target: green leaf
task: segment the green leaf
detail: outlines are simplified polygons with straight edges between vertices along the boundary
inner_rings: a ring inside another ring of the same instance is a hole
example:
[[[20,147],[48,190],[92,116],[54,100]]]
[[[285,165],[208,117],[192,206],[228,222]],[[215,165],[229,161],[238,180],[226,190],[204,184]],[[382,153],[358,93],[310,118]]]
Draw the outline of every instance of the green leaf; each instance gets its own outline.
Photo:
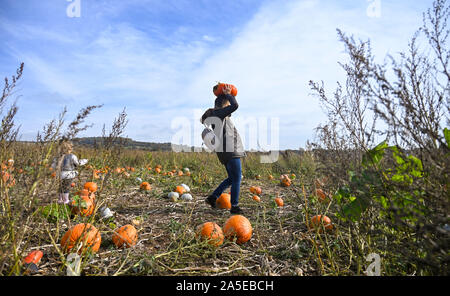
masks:
[[[361,218],[361,214],[366,210],[369,205],[367,201],[363,198],[357,198],[343,207],[342,211],[344,216],[354,221],[356,221],[360,219]]]
[[[448,128],[444,128],[444,134],[447,145],[447,146],[450,150],[450,130]]]
[[[384,155],[385,149],[389,147],[386,141],[383,141],[375,147],[367,152],[363,157],[362,162],[363,167],[367,167],[371,165],[373,162],[373,164],[377,164],[380,162]]]

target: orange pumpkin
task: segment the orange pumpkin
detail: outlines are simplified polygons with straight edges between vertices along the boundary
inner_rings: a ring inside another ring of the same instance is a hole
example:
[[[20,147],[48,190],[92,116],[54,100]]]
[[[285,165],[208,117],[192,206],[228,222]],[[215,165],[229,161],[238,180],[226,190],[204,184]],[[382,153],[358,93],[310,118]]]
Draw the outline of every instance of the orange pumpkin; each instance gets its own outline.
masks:
[[[148,191],[152,189],[150,184],[147,182],[142,182],[140,185],[140,190]]]
[[[186,192],[186,191],[185,187],[184,187],[180,185],[178,186],[176,186],[175,191],[176,192],[177,192],[181,195]]]
[[[282,198],[278,196],[274,199],[278,207],[282,207],[284,206],[284,202]]]
[[[322,229],[322,222],[323,224],[323,225],[326,230],[330,230],[334,227],[333,226],[331,223],[331,219],[328,217],[324,215],[316,215],[311,218],[311,227],[317,228],[315,227],[320,227],[319,230],[320,232]]]
[[[210,245],[217,246],[219,246],[223,244],[224,237],[223,232],[219,225],[215,223],[211,222],[206,222],[204,223],[198,227],[197,234],[199,236],[203,239],[206,239]]]
[[[23,259],[24,264],[30,264],[32,263],[37,265],[41,259],[43,255],[43,252],[39,250],[36,250],[31,252]]]
[[[178,173],[178,176],[183,176],[184,173],[182,171],[178,171],[177,175]]]
[[[319,188],[315,190],[315,194],[318,198],[320,202],[324,202],[324,203],[328,201],[329,199],[328,197],[322,189]]]
[[[217,198],[216,203],[217,207],[221,208],[222,209],[231,209],[231,195],[227,193],[222,193],[218,199]]]
[[[94,182],[86,182],[84,185],[84,189],[86,189],[90,191],[91,192],[96,192],[98,188],[97,184]]]
[[[257,195],[255,195],[251,198],[254,198],[252,199],[258,202],[262,201],[261,200],[259,196]]]
[[[259,195],[262,193],[262,189],[260,187],[256,186],[251,186],[250,188],[250,192],[254,194]]]
[[[292,181],[291,180],[288,175],[281,175],[280,180],[281,186],[285,187],[289,187],[290,186]]]
[[[250,240],[252,236],[252,232],[253,230],[250,221],[245,217],[241,215],[232,215],[225,223],[223,229],[224,235],[229,239],[237,238],[236,243],[241,244],[246,242]]]
[[[270,174],[268,177],[269,180],[273,180],[274,179],[273,175]]]
[[[94,201],[92,199],[87,196],[80,196],[78,200],[73,200],[71,204],[72,209],[72,213],[78,215],[87,217],[93,214],[95,207]]]
[[[129,224],[127,224],[114,231],[112,238],[113,243],[119,248],[123,246],[128,248],[129,247],[136,245],[138,236],[137,231],[135,227]]]
[[[94,192],[90,193],[89,190],[85,189],[81,189],[83,190],[76,192],[76,195],[83,196],[85,196],[91,199],[92,199],[93,202],[95,202],[95,194]]]
[[[61,245],[63,252],[68,252],[74,247],[81,243],[82,246],[78,253],[83,253],[90,250],[94,253],[98,251],[101,243],[101,236],[99,231],[92,225],[88,223],[81,223],[74,226],[67,231],[61,240]]]
[[[223,94],[223,89],[226,85],[230,85],[231,87],[231,95],[236,96],[237,94],[237,89],[234,85],[222,83],[218,83],[213,89],[213,91],[214,95],[218,96],[222,94]]]

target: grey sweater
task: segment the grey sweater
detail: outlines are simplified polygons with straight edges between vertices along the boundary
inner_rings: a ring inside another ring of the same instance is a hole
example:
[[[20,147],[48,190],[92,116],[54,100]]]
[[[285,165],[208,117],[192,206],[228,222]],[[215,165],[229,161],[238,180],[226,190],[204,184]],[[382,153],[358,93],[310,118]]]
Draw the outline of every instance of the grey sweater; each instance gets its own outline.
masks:
[[[240,136],[236,128],[230,118],[231,114],[238,108],[238,104],[235,97],[231,95],[222,94],[224,95],[219,95],[216,99],[215,106],[222,106],[222,101],[227,99],[230,103],[230,105],[226,107],[214,110],[212,113],[211,117],[219,117],[222,121],[222,126],[215,130],[213,126],[214,131],[222,131],[221,135],[216,135],[221,142],[221,149],[216,152],[219,159],[221,163],[225,165],[230,159],[235,158],[241,158],[246,156],[243,144]]]

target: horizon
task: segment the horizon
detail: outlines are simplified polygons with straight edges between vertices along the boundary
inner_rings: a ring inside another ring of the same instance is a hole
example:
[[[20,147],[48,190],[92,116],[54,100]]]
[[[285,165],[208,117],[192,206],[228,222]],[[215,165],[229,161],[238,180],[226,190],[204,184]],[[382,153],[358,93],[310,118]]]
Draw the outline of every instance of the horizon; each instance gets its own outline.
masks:
[[[211,89],[217,80],[237,85],[239,107],[233,117],[244,121],[242,130],[238,129],[244,138],[260,137],[259,122],[257,135],[244,127],[248,118],[268,122],[275,118],[279,121],[277,138],[278,150],[298,150],[314,139],[314,129],[327,120],[316,97],[312,96],[308,81],[324,82],[328,94],[332,95],[337,81],[345,82],[345,75],[338,63],[348,60],[336,32],[337,28],[357,39],[370,39],[373,53],[377,61],[381,61],[389,54],[396,55],[401,51],[406,51],[409,40],[422,23],[422,14],[431,6],[432,0],[417,2],[377,0],[340,1],[336,3],[330,0],[274,1],[233,1],[224,6],[218,1],[183,1],[142,0],[120,1],[56,0],[50,1],[28,0],[23,1],[5,0],[0,5],[0,32],[5,43],[0,49],[0,75],[10,78],[22,61],[25,65],[24,74],[16,91],[19,110],[15,119],[21,127],[19,134],[23,140],[35,139],[38,132],[67,106],[67,122],[74,118],[79,110],[88,105],[104,104],[102,108],[93,111],[86,123],[94,126],[77,137],[94,137],[100,134],[104,123],[107,128],[125,106],[129,121],[123,135],[135,141],[153,143],[173,143],[175,134],[180,131],[174,121],[183,119],[189,126],[189,136],[182,139],[197,147],[200,143],[198,114],[212,106],[214,98]],[[251,138],[245,145],[245,150],[260,149]],[[71,10],[78,2],[80,11]]]

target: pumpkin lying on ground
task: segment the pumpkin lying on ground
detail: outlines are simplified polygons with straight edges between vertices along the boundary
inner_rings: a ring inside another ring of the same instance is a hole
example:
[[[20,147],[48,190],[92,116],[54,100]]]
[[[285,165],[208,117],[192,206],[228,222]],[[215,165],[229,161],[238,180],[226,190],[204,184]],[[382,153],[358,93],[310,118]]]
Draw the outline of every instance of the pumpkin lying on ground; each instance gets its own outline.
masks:
[[[129,224],[127,224],[114,231],[112,238],[113,243],[118,247],[130,247],[136,245],[138,236],[137,231],[135,227]]]
[[[224,234],[226,238],[231,239],[237,238],[236,243],[241,244],[246,242],[250,240],[252,236],[252,232],[253,230],[250,221],[245,217],[241,215],[232,215],[225,223],[223,229]]]
[[[152,189],[150,184],[147,182],[142,182],[140,185],[140,190],[148,191]]]
[[[179,193],[177,192],[172,192],[168,193],[167,197],[172,201],[174,201],[174,202],[178,200],[179,196]]]
[[[180,195],[186,192],[186,190],[184,186],[178,185],[180,186],[176,186],[175,191],[176,193],[177,191]]]
[[[311,218],[311,227],[315,228],[319,227],[319,231],[322,231],[322,222],[324,227],[326,230],[330,230],[334,227],[333,226],[331,223],[331,219],[328,217],[324,215],[316,215]]]
[[[81,196],[79,196],[74,199],[71,203],[71,205],[72,213],[76,215],[85,216],[89,216],[93,214],[95,207],[94,200],[85,195]]]
[[[222,193],[218,199],[216,200],[216,204],[218,208],[225,209],[231,209],[231,195],[227,193]]]
[[[281,186],[285,187],[289,187],[290,186],[292,182],[288,175],[284,174],[285,175],[281,175],[280,180]]]
[[[250,192],[254,194],[259,195],[262,193],[262,189],[258,186],[251,186],[250,188]]]
[[[204,223],[198,227],[197,232],[197,236],[199,236],[203,239],[208,240],[208,243],[214,246],[219,246],[223,244],[224,237],[223,232],[219,225],[215,223],[211,222],[206,222]]]
[[[282,198],[281,197],[277,195],[274,200],[278,207],[282,207],[284,206],[284,202]]]
[[[82,244],[79,253],[83,253],[90,250],[94,253],[98,251],[101,243],[101,237],[100,233],[97,228],[92,225],[88,223],[81,223],[74,226],[67,231],[61,240],[61,245],[63,252],[67,253],[71,251],[75,246],[78,248],[78,244]]]
[[[84,185],[84,189],[86,189],[90,191],[91,192],[96,192],[98,188],[97,184],[94,182],[86,182]]]
[[[329,201],[329,198],[322,189],[319,188],[315,190],[315,194],[317,197],[319,201],[324,203]]]
[[[257,195],[255,195],[251,198],[257,202],[260,202],[261,200],[259,196]]]

